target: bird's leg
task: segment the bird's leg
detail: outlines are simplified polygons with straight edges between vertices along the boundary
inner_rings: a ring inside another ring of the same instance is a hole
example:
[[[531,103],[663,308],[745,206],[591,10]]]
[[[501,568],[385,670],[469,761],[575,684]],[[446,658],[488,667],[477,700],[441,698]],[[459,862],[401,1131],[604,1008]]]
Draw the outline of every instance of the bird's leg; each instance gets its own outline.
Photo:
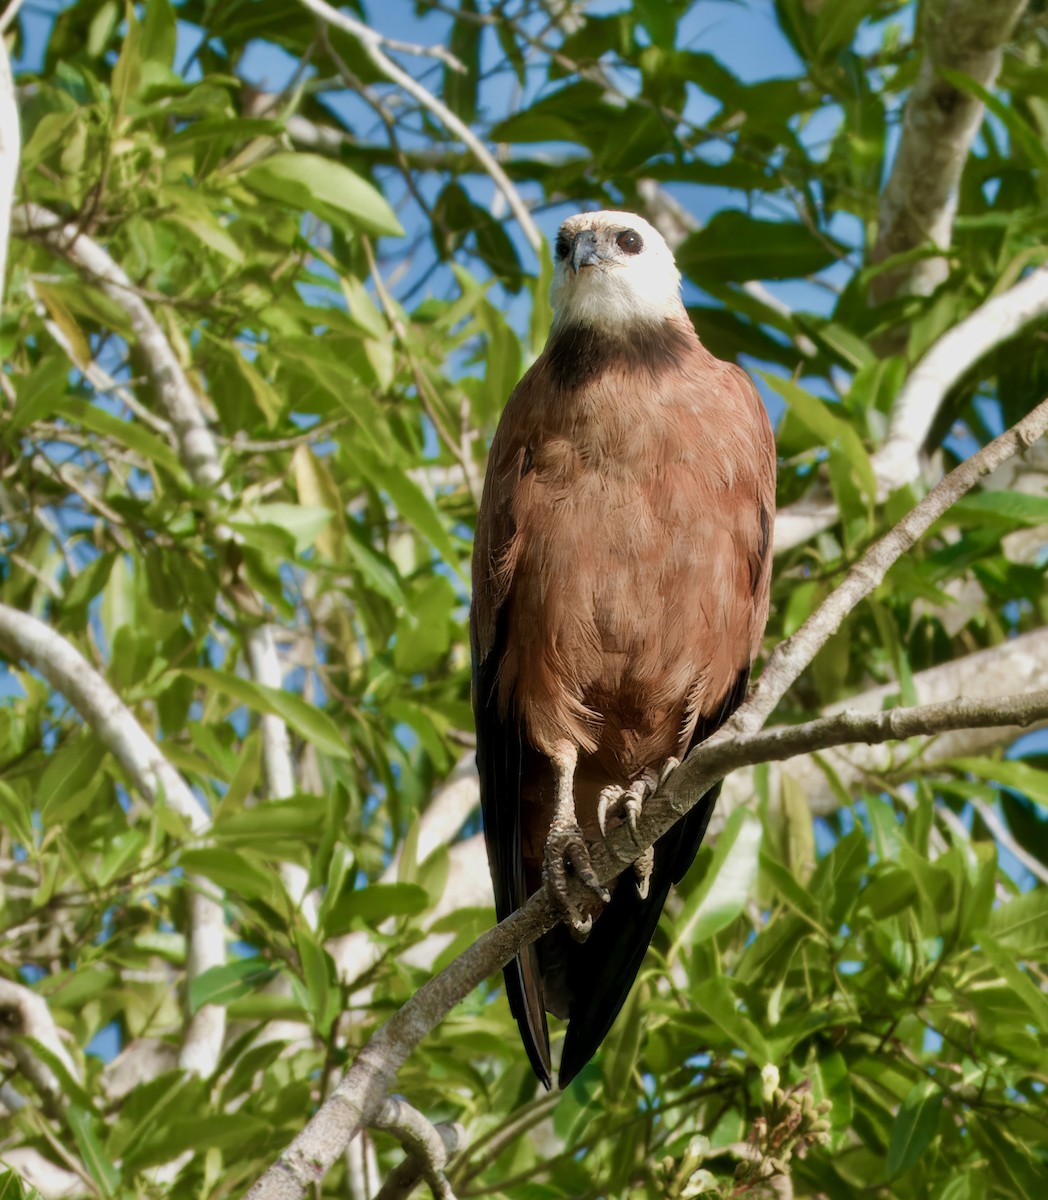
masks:
[[[601,884],[592,866],[588,849],[577,818],[574,791],[574,775],[577,762],[577,748],[570,743],[560,742],[550,757],[556,771],[556,787],[554,813],[545,849],[543,873],[557,901],[568,916],[573,933],[579,940],[584,940],[592,927],[592,916],[581,912],[569,897],[567,871],[569,865],[582,883],[604,903],[610,901],[610,894]]]
[[[647,767],[626,789],[611,784],[601,792],[598,802],[597,815],[601,833],[606,836],[608,815],[617,816],[624,821],[635,844],[639,847],[638,821],[646,801],[680,764],[678,759],[670,757],[658,773]],[[637,880],[637,890],[641,899],[646,898],[654,862],[653,847],[647,847],[635,860],[633,864]]]

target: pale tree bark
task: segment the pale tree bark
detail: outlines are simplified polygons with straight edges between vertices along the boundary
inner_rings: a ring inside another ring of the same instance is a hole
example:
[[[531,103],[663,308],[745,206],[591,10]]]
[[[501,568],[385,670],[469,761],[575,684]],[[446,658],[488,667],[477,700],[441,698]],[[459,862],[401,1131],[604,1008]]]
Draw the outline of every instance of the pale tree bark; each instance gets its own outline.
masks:
[[[45,999],[28,988],[5,979],[0,979],[0,1045],[8,1048],[21,1074],[31,1083],[47,1110],[54,1112],[62,1109],[66,1104],[65,1088],[61,1079],[24,1039],[32,1039],[38,1042],[56,1058],[75,1081],[80,1082],[80,1072],[64,1046]]]
[[[3,303],[7,256],[11,230],[11,216],[21,148],[19,116],[15,97],[14,84],[4,40],[0,33],[0,310]]]
[[[924,55],[917,80],[907,97],[901,138],[887,185],[881,198],[878,236],[871,260],[877,263],[927,244],[946,250],[950,245],[960,178],[973,141],[985,114],[982,100],[945,79],[943,72],[960,72],[988,91],[995,86],[1006,46],[1026,5],[1026,0],[929,0],[921,6]],[[902,295],[928,295],[946,278],[949,270],[946,258],[935,255],[880,272],[870,290],[876,303]]]
[[[877,499],[883,501],[896,489],[921,480],[921,450],[942,405],[951,391],[989,352],[1048,316],[1048,268],[1040,268],[1007,290],[992,297],[943,335],[918,363],[893,403],[888,436],[883,445],[870,457],[877,484]],[[837,506],[825,487],[817,487],[810,496],[786,506],[777,515],[774,536],[774,552],[780,553],[805,543],[824,529],[830,528],[840,517]]]

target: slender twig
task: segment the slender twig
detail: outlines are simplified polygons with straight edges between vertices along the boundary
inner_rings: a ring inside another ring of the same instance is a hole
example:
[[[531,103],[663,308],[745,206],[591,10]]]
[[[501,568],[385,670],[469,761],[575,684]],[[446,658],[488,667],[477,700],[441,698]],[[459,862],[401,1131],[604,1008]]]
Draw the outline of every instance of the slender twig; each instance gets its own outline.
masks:
[[[0,34],[5,33],[12,23],[26,0],[10,0],[0,17]]]
[[[1011,834],[1004,822],[988,803],[976,796],[968,797],[973,807],[996,841],[1021,863],[1023,867],[1037,878],[1041,883],[1048,884],[1048,870],[1042,862],[1023,848]]]
[[[421,52],[419,47],[406,48],[392,44],[367,26],[321,0],[301,0],[304,6],[325,23],[334,25],[358,39],[365,52],[382,74],[409,94],[466,145],[503,194],[533,251],[538,255],[542,253],[543,238],[516,187],[492,153],[472,130],[442,101],[394,62],[384,51],[389,48],[414,54]]]

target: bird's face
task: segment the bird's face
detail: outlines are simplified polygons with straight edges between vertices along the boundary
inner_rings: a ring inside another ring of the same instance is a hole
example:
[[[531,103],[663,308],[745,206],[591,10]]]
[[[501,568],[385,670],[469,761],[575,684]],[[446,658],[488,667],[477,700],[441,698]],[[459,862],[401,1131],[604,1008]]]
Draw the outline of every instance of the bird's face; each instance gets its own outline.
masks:
[[[555,271],[550,296],[557,324],[575,323],[608,329],[621,329],[641,321],[658,322],[680,313],[680,276],[668,246],[658,232],[643,218],[627,212],[600,211],[571,217],[561,225],[555,245]]]

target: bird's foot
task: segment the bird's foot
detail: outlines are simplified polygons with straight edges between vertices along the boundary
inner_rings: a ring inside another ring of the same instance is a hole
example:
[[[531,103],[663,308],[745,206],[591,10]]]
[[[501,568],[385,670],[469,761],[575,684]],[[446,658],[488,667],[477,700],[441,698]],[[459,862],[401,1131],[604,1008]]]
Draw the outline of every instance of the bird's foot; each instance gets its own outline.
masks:
[[[543,875],[556,901],[568,918],[573,936],[583,942],[591,931],[593,918],[592,913],[583,913],[570,897],[568,886],[569,868],[585,887],[604,903],[610,902],[610,893],[601,883],[593,868],[588,848],[578,823],[553,823],[545,846]]]
[[[626,824],[632,841],[639,847],[638,821],[647,800],[680,764],[677,758],[669,758],[658,773],[651,769],[646,769],[626,789],[613,784],[603,789],[598,800],[597,815],[601,833],[606,837],[609,816],[617,818]],[[647,847],[633,862],[634,870],[637,877],[637,891],[641,899],[646,898],[654,862],[654,852],[652,847]]]
[[[666,760],[660,770],[658,777],[658,786],[661,787],[666,781],[681,765],[681,760],[674,756],[670,756]]]
[[[632,840],[639,846],[638,822],[645,802],[655,791],[660,781],[659,776],[652,770],[646,769],[626,789],[613,784],[603,789],[598,799],[597,814],[598,822],[602,835],[607,836],[608,817],[615,817],[626,824]]]

